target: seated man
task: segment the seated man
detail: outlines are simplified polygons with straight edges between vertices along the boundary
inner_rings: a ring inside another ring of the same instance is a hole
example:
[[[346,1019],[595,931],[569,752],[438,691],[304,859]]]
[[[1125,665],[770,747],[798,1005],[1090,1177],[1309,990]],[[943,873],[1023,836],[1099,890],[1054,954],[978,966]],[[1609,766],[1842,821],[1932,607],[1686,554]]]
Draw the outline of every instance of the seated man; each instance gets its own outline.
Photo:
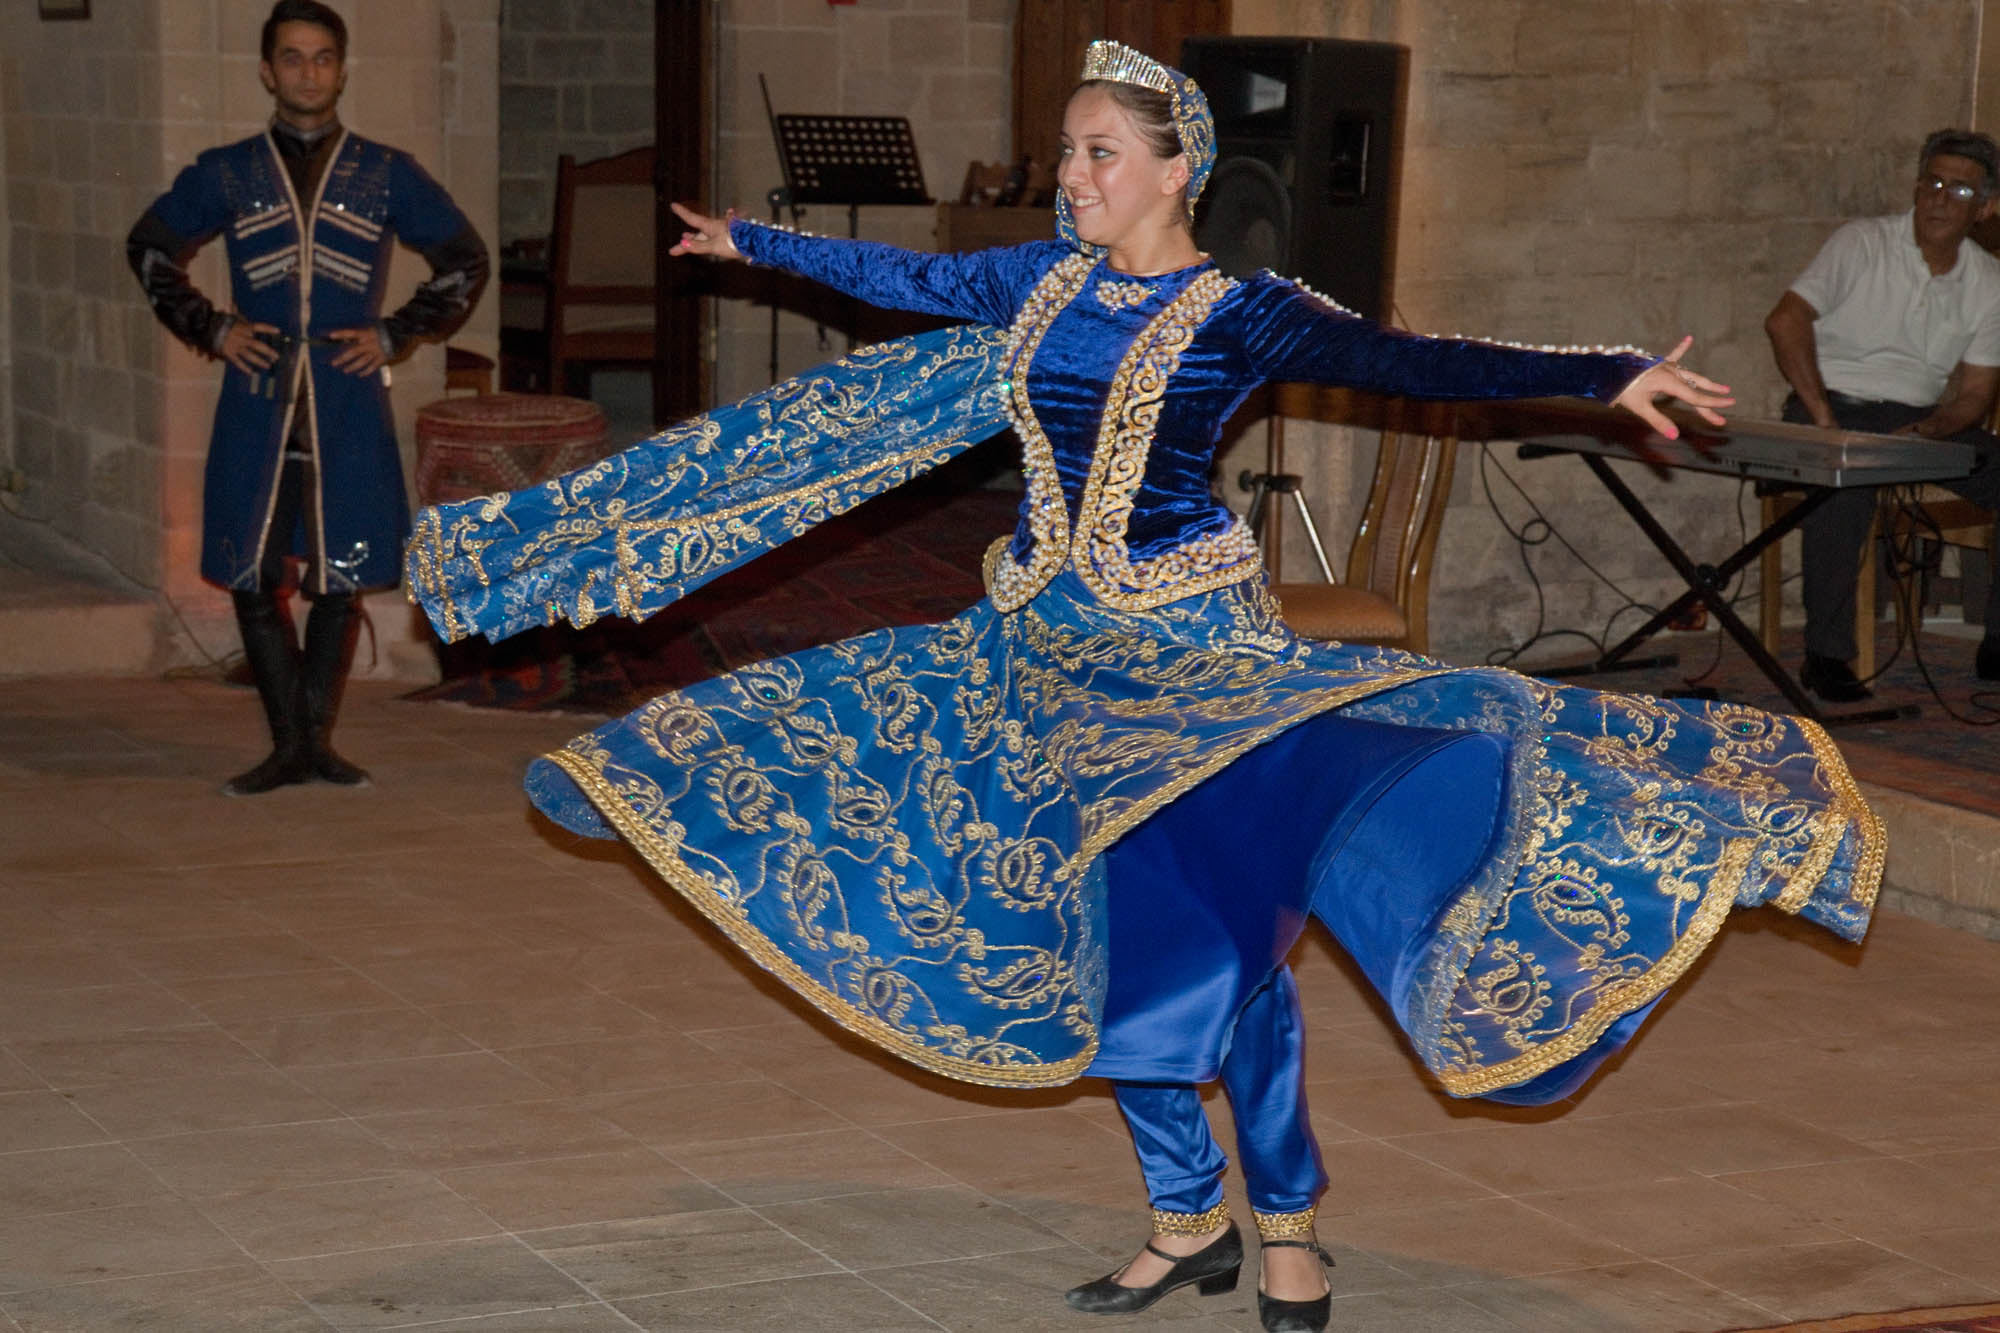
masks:
[[[2000,440],[1982,430],[2000,387],[2000,261],[1965,239],[1973,226],[1994,212],[2000,177],[2000,150],[1986,134],[1940,129],[1923,144],[1912,212],[1846,223],[1836,231],[1767,317],[1766,326],[1781,371],[1793,389],[1784,407],[1785,420],[1862,431],[1911,434],[1971,443],[1981,451],[1978,469],[1967,478],[1940,483],[1980,505],[2000,507]],[[1806,655],[1800,681],[1826,701],[1850,702],[1870,696],[1849,665],[1856,654],[1853,595],[1865,538],[1876,506],[1875,488],[1842,489],[1802,525]],[[1989,586],[1984,635],[1974,662],[1979,678],[2000,681],[2000,578]]]

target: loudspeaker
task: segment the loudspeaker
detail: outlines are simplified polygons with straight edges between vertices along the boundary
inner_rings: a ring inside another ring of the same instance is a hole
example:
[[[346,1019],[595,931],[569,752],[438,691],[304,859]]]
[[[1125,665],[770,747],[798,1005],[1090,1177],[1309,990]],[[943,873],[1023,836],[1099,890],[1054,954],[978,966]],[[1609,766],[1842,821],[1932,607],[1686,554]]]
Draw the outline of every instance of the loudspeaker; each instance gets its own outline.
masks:
[[[1302,281],[1356,312],[1380,321],[1391,313],[1397,195],[1408,51],[1401,45],[1331,39],[1193,37],[1184,42],[1181,68],[1201,85],[1216,121],[1217,159],[1197,215],[1196,240],[1224,273],[1241,278],[1265,268]]]

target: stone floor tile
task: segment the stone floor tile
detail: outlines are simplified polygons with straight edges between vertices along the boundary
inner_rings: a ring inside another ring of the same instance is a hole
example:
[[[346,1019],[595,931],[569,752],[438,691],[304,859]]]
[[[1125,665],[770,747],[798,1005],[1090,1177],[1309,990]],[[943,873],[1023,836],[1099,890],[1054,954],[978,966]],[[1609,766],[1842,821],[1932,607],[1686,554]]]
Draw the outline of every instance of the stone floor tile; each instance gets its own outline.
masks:
[[[1844,1232],[1808,1214],[1769,1201],[1725,1183],[1729,1179],[1680,1174],[1667,1179],[1546,1192],[1522,1197],[1526,1205],[1608,1242],[1653,1259],[1775,1245],[1817,1243],[1847,1238]]]
[[[633,1137],[613,1124],[568,1102],[544,1100],[367,1116],[358,1122],[412,1165],[433,1171],[612,1151],[634,1147]]]
[[[838,1265],[746,1209],[725,1209],[635,1220],[598,1223],[522,1233],[520,1238],[545,1258],[608,1301],[675,1291],[838,1271]]]
[[[1022,1091],[990,1088],[959,1082],[887,1060],[880,1063],[865,1061],[850,1067],[807,1069],[792,1074],[773,1072],[773,1081],[839,1113],[855,1123],[867,1126],[896,1125],[1022,1110],[1038,1105],[1058,1107],[1075,1100],[1059,1090]]]
[[[65,943],[0,948],[0,976],[10,988],[33,989],[64,989],[136,983],[142,979],[118,952],[110,948]],[[1,933],[0,938],[13,938]]]
[[[1975,1303],[2000,1298],[2000,1289],[1946,1272],[1863,1241],[1855,1240],[1814,1245],[1754,1248],[1676,1259],[1673,1266],[1791,1320],[1830,1318],[1850,1313]]]
[[[128,1205],[0,1220],[0,1293],[11,1293],[97,1280],[225,1266],[239,1262],[243,1253],[190,1205],[180,1200],[163,1199]]]
[[[523,986],[509,998],[427,1006],[426,1012],[485,1048],[498,1048],[641,1034],[658,1029],[657,1020],[615,997],[594,993],[546,998],[532,994]]]
[[[675,1032],[655,1030],[626,1036],[505,1047],[504,1058],[562,1094],[580,1096],[670,1087],[685,1087],[742,1081],[756,1076],[747,1066]]]
[[[1769,1321],[1770,1311],[1674,1269],[1656,1263],[1642,1262],[1450,1287],[1451,1295],[1506,1320],[1512,1327],[1544,1333],[1672,1333],[1676,1330],[1708,1330],[1750,1326]]]
[[[869,1270],[865,1279],[951,1330],[1008,1330],[1012,1333],[1075,1333],[1081,1318],[1062,1301],[1065,1289],[1104,1275],[1102,1259],[1074,1246]],[[1231,1296],[1200,1297],[1192,1287],[1171,1293],[1142,1314],[1117,1318],[1118,1330],[1207,1329],[1229,1313],[1254,1315],[1255,1292],[1243,1281]]]
[[[24,1091],[0,1095],[0,1152],[46,1149],[102,1142],[108,1137],[104,1131],[57,1093],[48,1091]]]
[[[305,1300],[323,1319],[342,1329],[389,1328],[586,1304],[592,1296],[553,1266],[511,1237],[493,1238],[382,1248],[266,1263],[267,1270]]]
[[[1395,1141],[1358,1140],[1322,1144],[1322,1155],[1331,1183],[1319,1206],[1323,1214],[1348,1213],[1492,1197],[1499,1191],[1466,1172],[1434,1163],[1406,1140]],[[1504,1151],[1511,1155],[1526,1146],[1510,1140]],[[1505,1129],[1499,1133],[1510,1136],[1517,1131]],[[1448,1133],[1441,1138],[1459,1137]]]
[[[475,1051],[444,1055],[299,1068],[292,1072],[297,1082],[349,1115],[355,1116],[488,1105],[497,1103],[551,1099],[552,1090],[544,1083],[488,1051]]]
[[[351,969],[340,967],[320,970],[242,977],[200,979],[173,983],[168,988],[216,1024],[232,1024],[336,1012],[393,1008],[402,1006],[397,996]]]
[[[664,1150],[673,1161],[738,1201],[752,1205],[884,1190],[951,1184],[952,1177],[866,1130],[846,1129],[805,1134],[683,1146]]]
[[[13,1051],[52,1086],[63,1088],[125,1080],[141,1080],[200,1074],[221,1078],[270,1070],[266,1063],[219,1027],[195,1026],[29,1040],[13,1043]]]
[[[1492,1199],[1320,1217],[1318,1235],[1353,1247],[1437,1286],[1631,1262],[1636,1256],[1628,1250],[1509,1199]]]
[[[398,1326],[410,1330],[427,1330],[431,1333],[631,1333],[633,1323],[608,1304],[593,1302],[589,1304],[569,1305],[464,1319],[458,1318]]]
[[[255,1266],[241,1265],[149,1277],[89,1282],[0,1298],[0,1304],[22,1333],[156,1333],[162,1330],[198,1330],[202,1333],[325,1333],[328,1326],[295,1294]]]
[[[337,1109],[282,1073],[266,1068],[231,1074],[196,1074],[170,1078],[122,1080],[114,1083],[65,1089],[64,1096],[114,1136],[128,1139],[332,1119]]]
[[[810,1329],[823,1333],[936,1333],[941,1325],[859,1277],[837,1274],[745,1283],[618,1301],[617,1308],[642,1329],[679,1333],[729,1333],[755,1329]]]
[[[131,1150],[174,1189],[190,1198],[299,1186],[391,1174],[407,1167],[399,1155],[351,1120],[336,1120],[241,1128],[130,1141]]]
[[[1993,1194],[1985,1182],[1955,1178],[1923,1163],[1895,1158],[1879,1158],[1734,1173],[1718,1177],[1718,1181],[1835,1226],[1852,1236],[1891,1248],[1914,1233],[1952,1228],[1992,1205]]]
[[[50,1213],[96,1209],[141,1202],[168,1194],[165,1184],[119,1144],[25,1151],[0,1151],[0,1220]]]
[[[1919,1233],[1900,1238],[1886,1246],[1904,1255],[2000,1292],[2000,1224],[1990,1222],[1982,1225]]]
[[[204,1022],[202,1015],[160,985],[145,983],[46,991],[15,990],[0,977],[0,1039],[16,1045],[24,1041],[190,1026]]]
[[[1516,1195],[1553,1189],[1656,1180],[1685,1173],[1647,1151],[1648,1143],[1618,1118],[1509,1126],[1489,1126],[1430,1134],[1399,1136],[1385,1141],[1391,1146],[1503,1194]]]
[[[591,986],[560,968],[539,960],[525,950],[513,945],[474,946],[415,957],[391,958],[361,963],[361,970],[403,1002],[421,1006],[490,1002],[496,995],[532,997],[539,1001],[593,996]]]
[[[324,969],[331,961],[296,935],[281,932],[133,942],[120,947],[120,953],[133,969],[149,979],[169,984],[193,980],[291,973]]]
[[[771,1135],[782,1135],[849,1127],[850,1122],[826,1108],[761,1078],[746,1081],[639,1090],[590,1098],[580,1103],[650,1145],[671,1151],[693,1145]]]
[[[675,1214],[736,1206],[730,1199],[650,1149],[635,1147],[612,1152],[539,1159],[531,1162],[465,1168],[442,1172],[442,1181],[509,1230],[519,1231]]]
[[[277,1067],[291,1068],[385,1060],[454,1053],[476,1049],[473,1042],[430,1016],[408,1007],[296,1015],[267,1021],[249,1020],[227,1024],[227,1030],[248,1048]]]
[[[884,1127],[877,1134],[962,1181],[990,1193],[1016,1188],[1047,1190],[1052,1182],[1070,1175],[1090,1175],[1108,1168],[1120,1168],[1134,1160],[1128,1136],[1067,1110],[1040,1110]]]
[[[1063,1238],[1017,1212],[961,1185],[849,1195],[797,1203],[759,1206],[759,1214],[848,1269],[861,1270],[1024,1250],[1048,1249]]]
[[[1561,1115],[1561,1108],[1523,1108],[1455,1099],[1429,1087],[1414,1076],[1408,1074],[1377,1078],[1317,1082],[1308,1084],[1307,1094],[1315,1116],[1324,1114],[1369,1136],[1387,1136],[1547,1121]]]
[[[1675,1167],[1710,1175],[1755,1168],[1810,1164],[1880,1156],[1876,1151],[1754,1103],[1679,1108],[1669,1111],[1629,1113],[1609,1120],[1648,1143],[1655,1156]]]
[[[496,1234],[498,1229],[492,1220],[429,1174],[405,1173],[329,1184],[254,1191],[201,1200],[201,1211],[255,1259],[274,1260],[399,1245],[471,1239]]]

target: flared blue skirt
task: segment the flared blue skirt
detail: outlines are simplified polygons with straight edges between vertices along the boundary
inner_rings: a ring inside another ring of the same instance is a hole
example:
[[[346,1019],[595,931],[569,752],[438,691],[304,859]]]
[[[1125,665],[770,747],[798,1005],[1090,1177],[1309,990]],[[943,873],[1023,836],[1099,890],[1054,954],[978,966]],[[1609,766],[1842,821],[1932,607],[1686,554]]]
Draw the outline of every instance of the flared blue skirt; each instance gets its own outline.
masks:
[[[1242,584],[1141,613],[1113,610],[1065,571],[1016,613],[982,603],[942,625],[890,629],[747,668],[655,700],[537,762],[527,784],[539,808],[578,833],[622,837],[741,949],[844,1027],[927,1069],[986,1085],[1047,1086],[1088,1073],[1144,1082],[1213,1079],[1237,1011],[1317,916],[1378,988],[1424,1063],[1449,1093],[1535,1103],[1565,1096],[1622,1043],[1714,937],[1731,907],[1773,904],[1856,941],[1864,934],[1882,871],[1882,833],[1824,732],[1810,723],[1724,703],[1662,700],[1555,686],[1499,669],[1458,669],[1398,652],[1298,640],[1259,585]]]

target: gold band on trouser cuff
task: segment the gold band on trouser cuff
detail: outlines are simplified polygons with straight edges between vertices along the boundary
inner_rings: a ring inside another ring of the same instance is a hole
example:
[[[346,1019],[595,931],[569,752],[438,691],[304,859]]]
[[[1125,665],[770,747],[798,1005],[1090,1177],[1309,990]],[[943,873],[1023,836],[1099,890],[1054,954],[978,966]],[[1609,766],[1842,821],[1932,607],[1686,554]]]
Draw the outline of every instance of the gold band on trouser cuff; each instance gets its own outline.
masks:
[[[1155,1209],[1153,1213],[1153,1227],[1155,1234],[1170,1236],[1200,1236],[1217,1228],[1229,1220],[1229,1208],[1226,1200],[1208,1210],[1198,1213],[1175,1212]]]
[[[1267,1213],[1253,1209],[1253,1215],[1260,1237],[1265,1240],[1309,1238],[1313,1236],[1316,1205],[1299,1212],[1281,1213]]]

